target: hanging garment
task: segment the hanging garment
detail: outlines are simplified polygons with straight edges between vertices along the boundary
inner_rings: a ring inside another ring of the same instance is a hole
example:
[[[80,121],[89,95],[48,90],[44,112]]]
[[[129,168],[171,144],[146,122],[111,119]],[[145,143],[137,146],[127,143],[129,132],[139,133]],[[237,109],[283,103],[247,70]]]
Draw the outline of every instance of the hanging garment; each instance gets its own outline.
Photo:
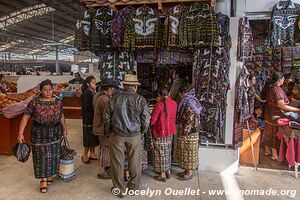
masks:
[[[74,46],[80,51],[82,51],[89,50],[90,46],[90,38],[91,20],[91,10],[85,10],[80,17],[80,19],[76,21],[75,35]]]
[[[275,71],[282,71],[282,49],[279,47],[275,47],[273,48],[272,57],[273,63],[273,67]]]
[[[290,47],[292,48],[293,58],[293,62],[292,67],[293,69],[297,69],[300,68],[300,46],[296,46],[294,47]]]
[[[131,13],[126,25],[123,46],[125,48],[134,50],[136,48],[155,48],[160,46],[161,42],[161,36],[164,35],[160,32],[162,31],[160,19],[158,15],[155,10],[150,7],[145,5],[137,9],[135,12]]]
[[[194,59],[193,53],[191,52],[182,51],[169,49],[165,48],[162,48],[158,50],[157,60],[157,64],[177,64],[188,63],[192,64]]]
[[[135,54],[136,55],[136,59],[137,63],[152,63],[152,64],[156,63],[156,59],[157,59],[156,55],[156,51],[152,50],[137,50]]]
[[[218,24],[217,17],[212,7],[207,4],[203,4],[199,2],[195,2],[189,9],[181,18],[179,28],[179,38],[180,46],[184,48],[187,47],[198,47],[217,46],[218,36]]]
[[[169,9],[167,17],[165,20],[164,27],[165,27],[164,38],[164,46],[173,47],[179,47],[179,26],[182,15],[184,15],[187,11],[188,8],[185,6],[181,4],[180,4],[176,6],[170,9]]]
[[[231,37],[229,33],[230,29],[230,18],[226,15],[219,12],[219,13],[216,14],[218,23],[218,42],[218,46],[227,46],[231,48],[232,44],[231,39]]]
[[[91,50],[97,51],[98,50],[110,48],[112,46],[110,29],[114,16],[114,12],[111,8],[107,7],[101,7],[93,11],[92,19],[91,38]]]
[[[282,0],[273,7],[272,14],[271,31],[272,29],[271,38],[271,45],[274,46],[294,46],[295,42],[295,24],[298,17],[300,13],[300,5],[295,3],[290,0]]]
[[[291,73],[292,67],[292,63],[293,57],[292,48],[290,47],[283,47],[282,50],[282,73],[286,75]]]
[[[124,38],[124,34],[127,21],[129,18],[131,13],[134,12],[135,9],[134,8],[129,6],[117,12],[112,22],[111,29],[111,33],[112,43],[114,47],[121,47],[123,43]]]
[[[252,55],[254,50],[253,37],[252,30],[249,21],[247,17],[244,17],[239,20],[239,24],[238,43],[238,53],[237,58],[238,56],[238,61],[244,62],[248,62],[252,61]]]
[[[133,68],[134,62],[134,57],[131,53],[125,52],[106,52],[101,59],[102,59],[102,64],[100,69],[101,79],[106,78],[113,78],[115,81],[118,88],[123,88],[121,81],[123,81],[125,74],[129,74],[132,73],[134,66]]]

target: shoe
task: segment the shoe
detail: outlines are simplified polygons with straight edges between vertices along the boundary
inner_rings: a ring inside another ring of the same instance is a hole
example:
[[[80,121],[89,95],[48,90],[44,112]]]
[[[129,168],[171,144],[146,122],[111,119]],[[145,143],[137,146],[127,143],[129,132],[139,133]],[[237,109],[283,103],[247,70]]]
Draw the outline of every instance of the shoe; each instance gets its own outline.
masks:
[[[189,180],[190,180],[194,177],[192,176],[194,175],[188,176],[182,175],[184,176],[179,176],[178,180],[184,181]]]
[[[265,152],[265,156],[270,156],[271,154],[272,153]]]
[[[45,187],[40,187],[40,192],[43,193],[47,193],[48,191],[48,187],[47,186]],[[47,182],[47,179],[46,181],[42,181],[41,179],[40,183]]]
[[[129,182],[130,178],[131,177],[128,177],[124,176],[124,182]]]
[[[154,176],[154,179],[158,181],[165,182],[167,181],[167,179],[160,176]]]
[[[89,157],[89,160],[98,160],[98,158]]]
[[[279,157],[271,156],[271,159],[275,161],[276,161],[280,158]]]
[[[178,176],[182,176],[187,172],[185,171],[179,173],[175,174]]]
[[[102,173],[104,174],[97,174],[97,178],[100,179],[111,179],[111,177],[108,173],[107,175],[107,172]]]
[[[169,179],[171,178],[171,174],[170,173],[166,173],[166,178]]]
[[[91,161],[90,160],[84,161],[83,157],[82,155],[81,159],[84,164],[91,164]]]

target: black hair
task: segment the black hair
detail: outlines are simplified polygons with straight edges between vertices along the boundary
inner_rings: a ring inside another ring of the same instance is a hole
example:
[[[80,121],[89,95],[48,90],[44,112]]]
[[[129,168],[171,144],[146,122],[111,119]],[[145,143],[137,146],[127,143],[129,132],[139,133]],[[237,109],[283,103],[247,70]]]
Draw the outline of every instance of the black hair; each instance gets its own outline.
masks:
[[[253,74],[250,74],[249,76],[249,80],[252,81],[253,79],[253,78],[257,77]]]
[[[178,91],[179,91],[180,94],[188,92],[190,88],[189,89],[188,85],[184,85],[180,87]]]
[[[47,79],[43,81],[39,84],[39,89],[42,90],[44,86],[49,85],[53,88],[53,82],[52,84],[51,80]]]
[[[91,75],[92,76],[88,76],[84,81],[82,85],[82,89],[81,87],[82,93],[84,93],[89,86],[88,87],[89,82],[90,84],[92,80],[95,80],[95,77]]]
[[[0,79],[1,81],[4,77],[4,75],[2,74],[0,74]]]
[[[75,76],[77,76],[81,77],[80,73],[78,71],[76,74],[75,72]]]
[[[269,87],[275,86],[273,85],[276,84],[277,81],[285,77],[284,76],[281,72],[274,72],[271,77],[269,81]]]
[[[163,86],[164,87],[159,88],[158,93],[157,91],[157,95],[161,96],[162,97],[163,97],[164,108],[165,114],[165,118],[167,118],[168,114],[167,106],[166,101],[166,97],[168,96],[168,92],[169,93],[167,88]]]

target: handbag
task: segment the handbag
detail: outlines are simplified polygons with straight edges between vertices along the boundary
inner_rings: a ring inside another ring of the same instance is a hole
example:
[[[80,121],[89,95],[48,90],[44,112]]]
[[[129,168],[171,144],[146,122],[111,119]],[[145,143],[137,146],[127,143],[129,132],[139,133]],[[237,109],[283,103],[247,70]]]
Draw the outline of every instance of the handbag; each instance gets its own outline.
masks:
[[[23,163],[27,161],[30,155],[31,149],[29,145],[25,143],[17,143],[13,149],[13,155],[16,157],[18,161],[23,162]]]
[[[62,138],[61,147],[61,153],[59,169],[59,173],[57,174],[63,181],[67,181],[71,180],[75,178],[74,161],[74,157],[77,153],[76,154],[75,150],[71,149],[68,141],[66,137],[64,137]]]

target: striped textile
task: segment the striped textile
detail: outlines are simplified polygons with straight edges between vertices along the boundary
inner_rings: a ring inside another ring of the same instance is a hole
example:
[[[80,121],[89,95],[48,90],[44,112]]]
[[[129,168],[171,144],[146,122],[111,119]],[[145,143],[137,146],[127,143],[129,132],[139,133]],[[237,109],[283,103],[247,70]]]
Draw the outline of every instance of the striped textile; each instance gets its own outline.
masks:
[[[98,155],[99,161],[99,166],[102,167],[110,167],[110,160],[109,153],[109,149],[108,145],[101,145],[100,143],[99,147],[99,151]]]
[[[31,132],[31,136],[33,163],[34,173],[36,178],[45,178],[50,177],[54,175],[58,172],[60,159],[61,144],[62,128],[60,124],[57,126],[56,125],[50,126],[44,126],[38,125],[34,122]]]
[[[171,168],[171,161],[172,143],[172,136],[168,136],[170,137],[162,138],[153,138],[154,154],[154,171],[157,173],[168,172]]]

